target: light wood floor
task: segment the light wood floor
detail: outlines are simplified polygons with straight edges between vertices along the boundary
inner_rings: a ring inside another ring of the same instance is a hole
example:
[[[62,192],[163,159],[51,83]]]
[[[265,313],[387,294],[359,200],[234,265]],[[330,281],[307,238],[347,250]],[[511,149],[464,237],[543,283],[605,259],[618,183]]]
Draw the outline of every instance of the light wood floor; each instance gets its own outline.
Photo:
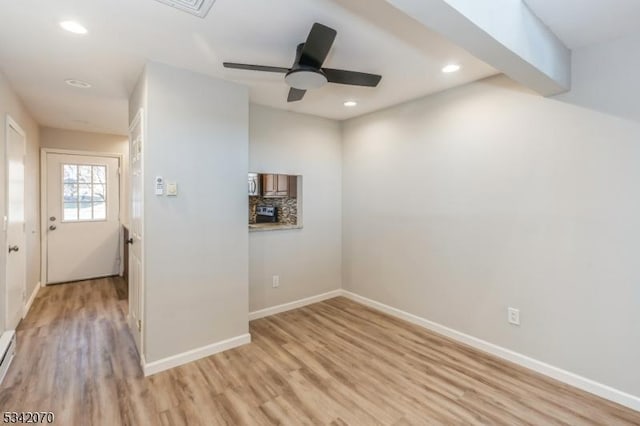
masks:
[[[252,344],[143,379],[132,340],[125,323],[126,301],[118,299],[114,278],[43,288],[18,331],[19,351],[0,391],[0,411],[53,411],[59,425],[196,425],[329,424],[333,425],[520,424],[588,424],[611,425],[640,424],[640,414],[597,398],[450,341],[422,329],[361,306],[341,297],[251,323]]]

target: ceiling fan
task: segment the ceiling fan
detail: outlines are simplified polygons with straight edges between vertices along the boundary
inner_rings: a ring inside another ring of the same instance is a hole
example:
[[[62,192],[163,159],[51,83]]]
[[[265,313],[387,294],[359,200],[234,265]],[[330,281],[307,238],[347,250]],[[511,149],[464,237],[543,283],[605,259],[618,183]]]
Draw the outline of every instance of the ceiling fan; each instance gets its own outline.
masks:
[[[225,62],[223,64],[225,68],[281,73],[285,74],[285,82],[291,87],[288,97],[288,102],[294,102],[302,100],[307,90],[320,88],[327,83],[372,87],[376,87],[380,81],[382,77],[378,75],[322,67],[338,33],[334,29],[318,23],[314,23],[306,41],[297,46],[295,62],[291,68],[255,65]]]

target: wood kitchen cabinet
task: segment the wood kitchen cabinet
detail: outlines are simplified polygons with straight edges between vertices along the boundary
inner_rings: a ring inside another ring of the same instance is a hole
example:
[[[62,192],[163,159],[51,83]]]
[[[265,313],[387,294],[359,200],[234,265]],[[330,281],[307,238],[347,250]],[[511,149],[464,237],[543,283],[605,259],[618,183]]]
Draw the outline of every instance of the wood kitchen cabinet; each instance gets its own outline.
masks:
[[[296,183],[290,181],[294,179],[298,179],[294,176],[285,175],[279,174],[262,174],[262,197],[280,197],[297,196],[291,192],[296,190]]]

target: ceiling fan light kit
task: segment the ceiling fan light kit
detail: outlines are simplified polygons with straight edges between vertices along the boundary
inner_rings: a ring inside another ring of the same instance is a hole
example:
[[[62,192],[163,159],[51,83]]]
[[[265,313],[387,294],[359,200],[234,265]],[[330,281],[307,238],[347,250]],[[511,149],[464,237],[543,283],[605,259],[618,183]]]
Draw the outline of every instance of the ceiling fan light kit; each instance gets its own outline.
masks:
[[[314,23],[305,43],[297,45],[295,62],[291,68],[255,65],[227,62],[223,63],[224,67],[235,69],[281,73],[285,74],[284,80],[290,87],[288,102],[294,102],[302,100],[307,90],[319,89],[328,83],[369,87],[377,87],[382,77],[378,75],[344,70],[325,68],[322,67],[327,57],[337,35],[335,30],[319,23]]]
[[[285,77],[285,82],[291,87],[296,89],[305,90],[317,89],[322,87],[329,82],[323,71],[309,68],[310,69],[302,69],[292,70],[287,73]]]

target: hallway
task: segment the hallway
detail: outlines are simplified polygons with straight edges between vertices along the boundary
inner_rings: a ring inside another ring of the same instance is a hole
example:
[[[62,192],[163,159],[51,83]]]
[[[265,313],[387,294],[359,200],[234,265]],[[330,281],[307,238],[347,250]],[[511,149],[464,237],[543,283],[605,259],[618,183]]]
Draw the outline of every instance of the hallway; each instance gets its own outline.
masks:
[[[17,354],[0,389],[0,406],[5,410],[18,411],[52,411],[55,415],[55,424],[118,424],[121,415],[135,419],[134,403],[137,399],[131,395],[142,378],[135,347],[126,324],[127,307],[126,284],[120,277],[114,277],[45,287],[41,289],[27,317],[23,319],[17,331]]]

